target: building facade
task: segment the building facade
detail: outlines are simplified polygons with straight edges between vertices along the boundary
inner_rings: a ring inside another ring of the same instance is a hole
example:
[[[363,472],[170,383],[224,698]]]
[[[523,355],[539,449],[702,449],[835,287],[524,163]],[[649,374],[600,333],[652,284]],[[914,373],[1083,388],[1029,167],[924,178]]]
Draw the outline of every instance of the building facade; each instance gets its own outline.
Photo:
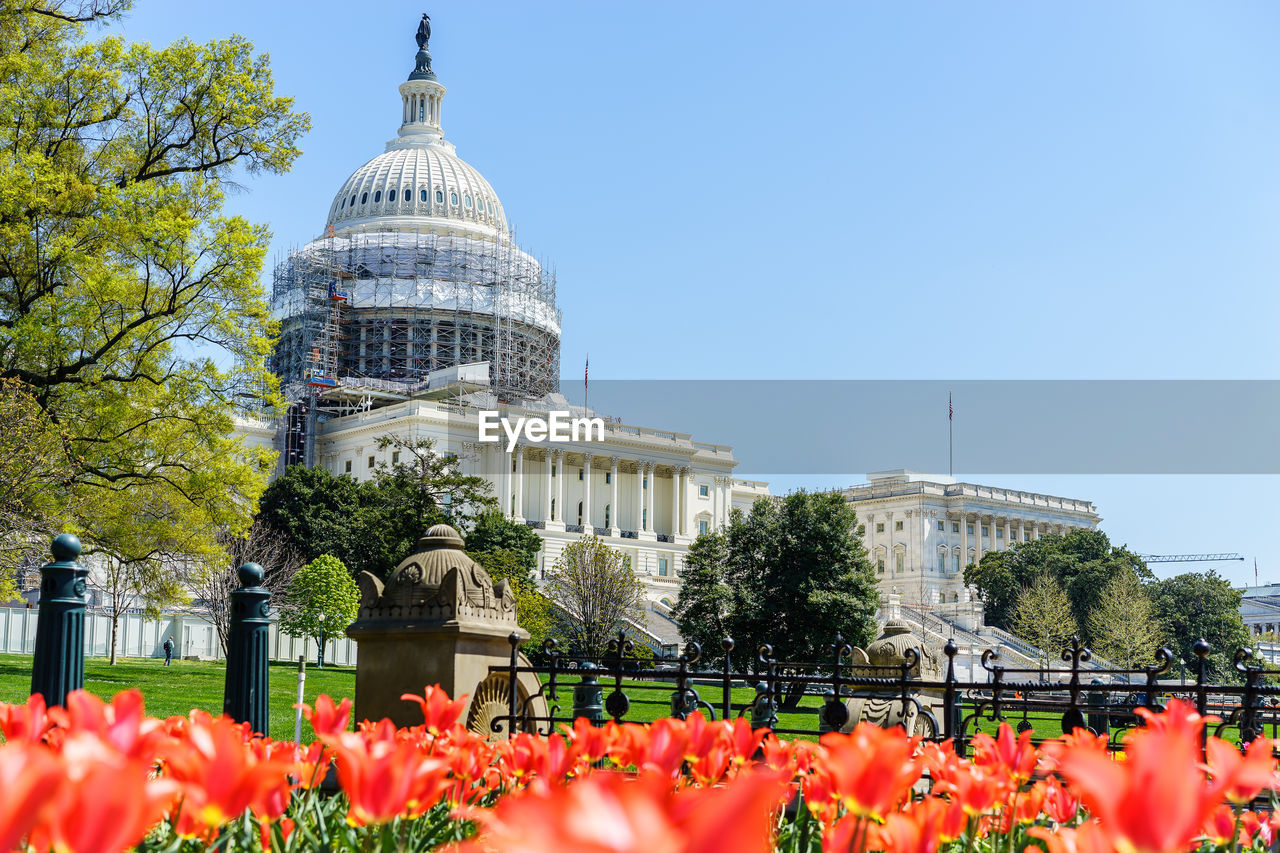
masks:
[[[868,483],[844,490],[843,495],[854,508],[864,528],[863,541],[874,567],[882,595],[897,595],[904,604],[918,605],[965,604],[973,598],[963,581],[963,568],[980,560],[985,552],[1008,549],[1014,542],[1032,540],[1051,533],[1062,534],[1077,528],[1096,529],[1100,519],[1092,502],[955,481],[952,477],[898,469],[868,474]]]

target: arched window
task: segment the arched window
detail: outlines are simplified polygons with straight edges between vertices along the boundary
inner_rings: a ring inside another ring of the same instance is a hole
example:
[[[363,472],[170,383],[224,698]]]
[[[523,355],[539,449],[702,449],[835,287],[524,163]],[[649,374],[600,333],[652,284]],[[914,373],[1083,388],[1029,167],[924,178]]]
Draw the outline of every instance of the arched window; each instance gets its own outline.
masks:
[[[420,202],[425,203],[429,201],[428,191],[424,188],[420,190]]]
[[[396,200],[397,191],[395,189],[389,190],[388,199],[389,202],[395,202]]]
[[[458,201],[458,197],[456,192],[450,192],[450,204],[457,207]]]
[[[578,504],[577,515],[577,524],[582,526],[583,520],[583,502],[579,500]]]
[[[368,199],[368,191],[361,193],[361,198],[360,202],[362,205],[366,203]]]
[[[444,200],[443,192],[440,190],[436,190],[435,195],[435,199],[436,203],[443,204]]]
[[[374,203],[378,203],[381,201],[382,191],[377,189],[374,194],[374,200],[373,198]]]
[[[464,197],[464,205],[466,209],[470,210],[472,207],[472,200],[470,195],[466,194]]]
[[[358,197],[354,194],[353,194],[350,200],[350,205],[354,207],[356,203],[356,198]]]
[[[411,201],[412,197],[410,188],[406,186],[402,188],[402,192],[401,195],[402,201],[407,202]]]
[[[340,210],[344,208],[345,208],[346,202],[345,197],[340,204]]]

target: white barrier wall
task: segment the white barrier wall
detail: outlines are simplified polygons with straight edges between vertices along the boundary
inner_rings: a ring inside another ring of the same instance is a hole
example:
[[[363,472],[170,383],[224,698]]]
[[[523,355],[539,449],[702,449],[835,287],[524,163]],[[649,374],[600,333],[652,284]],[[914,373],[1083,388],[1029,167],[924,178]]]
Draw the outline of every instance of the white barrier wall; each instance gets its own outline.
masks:
[[[139,613],[120,616],[116,644],[118,657],[164,658],[163,644],[166,637],[173,637],[175,645],[174,657],[193,657],[209,660],[220,660],[223,656],[215,626],[204,618],[185,613],[162,617],[159,621],[144,619]],[[0,653],[34,654],[38,609],[0,607]],[[268,656],[276,660],[295,660],[302,654],[312,663],[318,652],[314,640],[296,638],[282,633],[274,622],[269,631]],[[103,613],[85,612],[85,656],[109,657],[111,626],[110,617]],[[326,642],[325,663],[354,666],[356,661],[356,643],[347,637]]]

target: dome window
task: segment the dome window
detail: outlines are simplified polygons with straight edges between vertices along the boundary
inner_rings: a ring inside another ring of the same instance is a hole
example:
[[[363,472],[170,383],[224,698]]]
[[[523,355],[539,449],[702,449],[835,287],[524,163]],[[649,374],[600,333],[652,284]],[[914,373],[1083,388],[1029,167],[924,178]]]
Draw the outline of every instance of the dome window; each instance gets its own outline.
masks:
[[[356,198],[358,197],[354,194],[353,194],[350,200],[350,206],[354,207],[356,203]]]
[[[456,192],[450,192],[450,204],[457,207],[458,201],[458,197]]]
[[[435,195],[435,199],[437,204],[443,204],[444,200],[443,192],[440,190],[436,190]]]
[[[346,202],[345,198],[343,198],[340,204],[340,210],[345,208]]]
[[[420,190],[420,202],[424,203],[428,202],[428,191],[424,188]]]
[[[378,203],[381,201],[382,191],[378,190],[374,192],[374,197],[373,199],[374,203]]]
[[[360,202],[362,205],[366,203],[368,199],[368,191],[361,193],[361,198]]]
[[[397,192],[395,189],[389,190],[388,199],[389,202],[396,202],[396,197]]]
[[[470,194],[464,196],[464,205],[466,209],[470,210],[472,207],[472,200]]]

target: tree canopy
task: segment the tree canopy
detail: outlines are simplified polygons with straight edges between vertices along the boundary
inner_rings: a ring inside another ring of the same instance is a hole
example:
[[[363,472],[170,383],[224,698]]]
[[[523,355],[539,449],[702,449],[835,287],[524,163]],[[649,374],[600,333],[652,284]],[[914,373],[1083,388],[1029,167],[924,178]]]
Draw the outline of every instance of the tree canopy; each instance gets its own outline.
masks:
[[[1038,647],[1043,655],[1039,663],[1049,667],[1070,637],[1077,634],[1078,630],[1068,596],[1056,578],[1046,572],[1037,577],[1031,585],[1020,591],[1014,605],[1012,627],[1014,633]]]
[[[1051,534],[1032,541],[1017,543],[1008,550],[987,552],[977,565],[969,564],[964,573],[965,583],[976,588],[985,605],[985,617],[988,624],[1012,631],[1014,609],[1019,595],[1047,573],[1061,585],[1071,603],[1071,611],[1085,643],[1094,643],[1090,615],[1100,601],[1103,590],[1111,580],[1126,573],[1133,575],[1139,582],[1149,582],[1153,576],[1141,557],[1122,546],[1112,546],[1106,535],[1100,530],[1075,529],[1064,535]]]
[[[83,531],[86,547],[126,557],[157,523],[185,527],[185,535],[168,541],[184,553],[212,554],[220,530],[243,531],[265,482],[271,454],[246,448],[233,433],[233,406],[249,387],[269,406],[278,401],[265,363],[275,332],[259,280],[268,244],[267,229],[223,212],[225,189],[245,174],[288,171],[310,119],[276,93],[268,60],[239,35],[199,45],[185,39],[163,48],[90,35],[117,20],[127,1],[0,3],[0,257],[0,378],[21,384],[57,439],[67,475],[63,490],[70,523]]]
[[[1238,648],[1247,648],[1250,643],[1249,633],[1239,612],[1242,594],[1217,572],[1210,570],[1202,573],[1186,573],[1154,582],[1147,588],[1154,610],[1175,655],[1185,661],[1189,672],[1195,672],[1194,643],[1202,638],[1210,643],[1211,653],[1209,660],[1211,679],[1235,679],[1231,663],[1232,657]]]
[[[575,651],[590,657],[597,657],[605,652],[608,641],[620,631],[625,631],[628,623],[643,624],[644,588],[633,572],[629,556],[609,546],[593,534],[566,545],[547,577],[546,588],[550,596],[561,607],[563,624]]]
[[[280,616],[280,629],[291,636],[315,638],[322,647],[326,638],[342,635],[358,614],[360,597],[358,588],[346,568],[339,559],[330,555],[322,555],[299,569],[288,586]]]
[[[685,637],[698,641],[706,651],[716,654],[725,635],[734,638],[736,666],[754,667],[757,648],[768,642],[782,660],[808,661],[826,658],[826,649],[839,633],[845,642],[865,646],[874,636],[878,594],[873,571],[861,539],[862,527],[852,509],[839,494],[798,492],[779,500],[757,499],[748,515],[736,510],[724,531],[703,534],[692,544],[683,573],[684,582],[673,615]]]

